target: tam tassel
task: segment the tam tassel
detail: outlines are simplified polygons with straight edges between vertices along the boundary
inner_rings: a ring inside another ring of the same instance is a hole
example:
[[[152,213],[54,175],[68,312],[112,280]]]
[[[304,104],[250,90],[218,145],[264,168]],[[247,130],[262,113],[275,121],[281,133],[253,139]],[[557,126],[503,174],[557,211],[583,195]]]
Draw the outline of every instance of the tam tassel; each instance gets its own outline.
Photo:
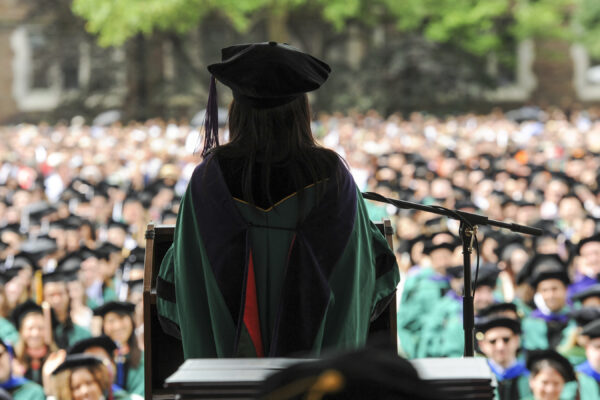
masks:
[[[205,157],[211,149],[219,145],[218,130],[218,111],[217,102],[216,81],[214,76],[211,76],[207,106],[206,109],[204,125],[205,129],[204,145],[202,153],[202,156]]]

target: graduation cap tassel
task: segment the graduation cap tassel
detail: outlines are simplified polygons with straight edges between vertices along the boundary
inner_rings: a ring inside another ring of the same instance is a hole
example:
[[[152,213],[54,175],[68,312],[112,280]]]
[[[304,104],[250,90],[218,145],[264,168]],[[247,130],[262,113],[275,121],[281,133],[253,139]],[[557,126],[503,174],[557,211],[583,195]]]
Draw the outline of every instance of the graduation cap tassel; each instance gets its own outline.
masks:
[[[215,76],[211,76],[208,99],[206,110],[204,123],[205,129],[204,147],[202,152],[202,156],[205,157],[212,148],[219,145],[218,134],[218,120],[217,97]]]

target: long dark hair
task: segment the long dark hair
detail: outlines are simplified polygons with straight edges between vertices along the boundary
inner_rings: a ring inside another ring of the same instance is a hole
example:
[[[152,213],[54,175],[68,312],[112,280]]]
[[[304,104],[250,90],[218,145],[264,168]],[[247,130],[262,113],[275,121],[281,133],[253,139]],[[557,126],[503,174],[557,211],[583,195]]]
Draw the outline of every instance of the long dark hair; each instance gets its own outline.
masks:
[[[272,204],[271,177],[273,166],[284,166],[291,186],[301,194],[303,187],[308,183],[313,183],[331,177],[339,157],[335,152],[321,147],[314,139],[311,128],[311,114],[307,96],[303,94],[291,102],[275,108],[261,109],[254,108],[243,102],[232,100],[229,111],[229,122],[230,142],[216,148],[210,153],[215,155],[220,159],[238,159],[242,164],[240,177],[243,199],[255,205],[255,195],[257,191],[266,194],[269,204]],[[260,176],[256,176],[255,165],[261,163]]]

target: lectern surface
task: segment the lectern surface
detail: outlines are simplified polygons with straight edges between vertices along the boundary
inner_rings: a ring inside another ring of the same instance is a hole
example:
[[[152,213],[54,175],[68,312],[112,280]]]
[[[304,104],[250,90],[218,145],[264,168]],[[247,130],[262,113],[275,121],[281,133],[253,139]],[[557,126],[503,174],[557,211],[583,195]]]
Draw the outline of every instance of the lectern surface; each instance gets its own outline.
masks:
[[[268,375],[292,365],[302,362],[311,361],[311,359],[277,358],[247,359],[230,359],[188,359],[184,363],[178,370],[165,381],[165,387],[170,388],[197,386],[207,386],[238,385],[243,386],[256,385],[263,381]]]
[[[471,358],[467,357],[462,359],[450,358],[428,358],[411,360],[411,363],[417,370],[421,378],[425,380],[442,380],[475,379],[490,380],[493,375],[487,363],[485,358],[481,358],[475,357]]]
[[[297,363],[311,361],[310,359],[270,358],[261,359],[189,359],[172,375],[165,381],[165,387],[174,393],[178,399],[252,399],[262,381],[275,372]],[[495,380],[484,358],[432,358],[412,360],[411,362],[418,372],[422,379],[427,381],[442,393],[445,399],[459,399],[464,400],[473,399],[492,400],[494,395],[493,388]]]

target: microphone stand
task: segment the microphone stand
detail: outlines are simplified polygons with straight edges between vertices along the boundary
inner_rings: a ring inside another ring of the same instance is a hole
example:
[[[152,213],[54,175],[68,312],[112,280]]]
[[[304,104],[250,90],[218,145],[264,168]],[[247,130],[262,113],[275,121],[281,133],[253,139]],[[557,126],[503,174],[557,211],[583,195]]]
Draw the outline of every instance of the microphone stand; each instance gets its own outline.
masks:
[[[464,274],[463,307],[464,349],[464,357],[474,357],[474,314],[473,293],[471,289],[471,256],[479,225],[488,225],[510,230],[514,232],[538,236],[543,234],[543,230],[533,227],[512,223],[507,223],[491,219],[482,215],[462,211],[452,210],[439,206],[428,206],[416,203],[400,200],[390,199],[373,192],[365,192],[361,195],[366,199],[390,204],[402,209],[412,209],[424,211],[448,217],[460,221],[459,233],[462,244],[463,252]]]

